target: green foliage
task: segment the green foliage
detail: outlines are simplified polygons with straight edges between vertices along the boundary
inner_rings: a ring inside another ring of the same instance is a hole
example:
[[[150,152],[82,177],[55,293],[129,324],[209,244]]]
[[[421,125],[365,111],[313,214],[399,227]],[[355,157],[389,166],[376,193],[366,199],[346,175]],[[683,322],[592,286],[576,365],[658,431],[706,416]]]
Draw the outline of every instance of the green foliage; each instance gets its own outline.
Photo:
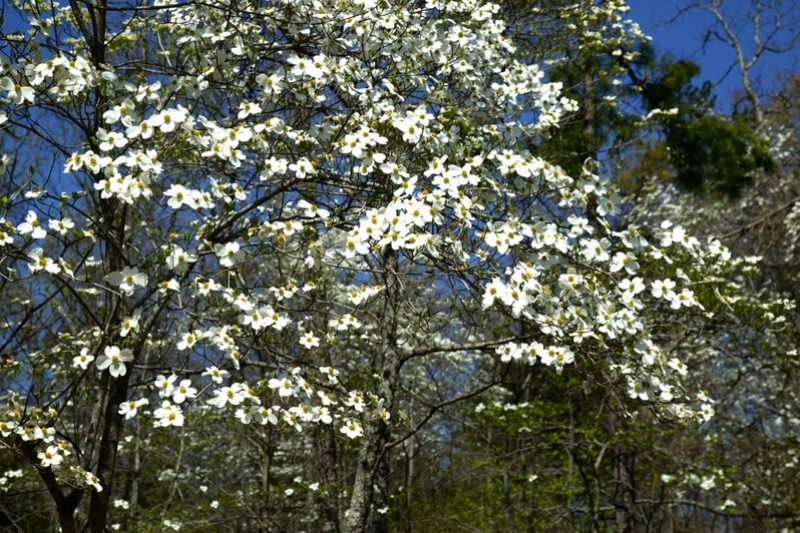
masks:
[[[742,189],[752,184],[755,171],[772,171],[776,166],[770,155],[766,141],[761,137],[740,117],[728,118],[712,114],[708,114],[689,121],[679,120],[667,125],[667,141],[670,145],[677,181],[688,190],[695,192],[713,191],[735,196],[741,193]]]
[[[715,98],[712,94],[712,85],[708,81],[699,86],[693,82],[700,72],[700,67],[695,63],[666,56],[657,59],[651,47],[647,46],[647,52],[640,55],[639,67],[644,69],[649,79],[639,81],[643,103],[648,111],[659,110],[670,112],[656,115],[664,134],[663,143],[667,146],[675,179],[684,189],[694,192],[716,192],[731,196],[738,196],[746,186],[751,185],[756,171],[774,171],[775,164],[769,153],[767,141],[756,131],[748,117],[743,115],[725,116],[713,113]]]

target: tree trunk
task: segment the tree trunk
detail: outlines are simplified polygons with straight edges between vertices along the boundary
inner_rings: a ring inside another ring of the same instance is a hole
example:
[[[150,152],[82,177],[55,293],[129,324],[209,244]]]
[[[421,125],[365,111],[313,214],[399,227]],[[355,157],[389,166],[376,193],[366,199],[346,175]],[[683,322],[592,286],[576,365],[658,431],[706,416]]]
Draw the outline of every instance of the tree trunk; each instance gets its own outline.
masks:
[[[85,529],[90,532],[96,532],[100,533],[106,531],[106,517],[113,488],[114,475],[117,459],[118,446],[121,430],[122,415],[118,413],[118,406],[127,398],[128,383],[132,370],[118,378],[109,378],[110,382],[109,387],[110,389],[104,409],[104,414],[102,418],[104,422],[98,455],[97,469],[96,473],[103,487],[103,491],[93,491],[91,496],[87,521]]]
[[[365,419],[363,435],[356,465],[356,473],[348,510],[346,514],[344,530],[351,533],[367,531],[374,495],[375,477],[380,474],[387,476],[386,470],[381,470],[381,463],[384,459],[385,446],[389,441],[389,429],[385,422],[377,418],[377,409],[370,409]],[[395,251],[389,247],[384,251],[382,267],[384,291],[383,320],[381,331],[383,343],[376,358],[380,363],[377,367],[379,379],[378,394],[384,402],[383,406],[394,416],[394,392],[399,377],[400,357],[397,347],[397,324],[400,302],[400,288],[398,272],[398,259]],[[379,531],[386,526],[384,517],[375,526]],[[381,483],[385,488],[388,483]]]
[[[349,509],[346,514],[344,531],[351,533],[358,533],[366,531],[372,505],[373,497],[374,477],[377,472],[378,461],[382,459],[382,449],[387,440],[387,429],[384,423],[366,423],[357,459],[355,479],[350,499]]]
[[[616,443],[612,449],[612,461],[614,492],[613,504],[615,509],[615,517],[618,533],[631,533],[636,531],[635,500],[634,478],[632,470],[633,456],[624,444]],[[621,429],[616,413],[609,412],[609,428],[612,435]]]

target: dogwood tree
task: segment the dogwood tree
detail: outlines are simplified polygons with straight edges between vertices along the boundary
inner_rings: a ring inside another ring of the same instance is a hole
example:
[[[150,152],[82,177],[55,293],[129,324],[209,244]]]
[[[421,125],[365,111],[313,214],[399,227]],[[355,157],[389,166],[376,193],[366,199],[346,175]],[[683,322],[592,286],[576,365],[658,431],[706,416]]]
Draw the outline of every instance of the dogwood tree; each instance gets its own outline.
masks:
[[[730,276],[740,265],[717,240],[699,241],[668,221],[650,231],[624,223],[624,208],[612,184],[587,167],[573,176],[539,155],[539,145],[578,105],[517,47],[499,5],[481,0],[408,2],[374,0],[240,1],[130,4],[103,1],[54,4],[18,2],[21,30],[4,35],[0,87],[4,184],[1,225],[3,397],[0,425],[3,446],[26,461],[50,496],[62,531],[103,531],[117,496],[141,493],[137,476],[160,437],[174,431],[181,443],[174,475],[180,468],[186,435],[200,435],[202,423],[250,426],[254,440],[307,451],[333,446],[351,450],[343,509],[329,509],[329,519],[357,532],[379,523],[386,504],[387,455],[428,423],[441,408],[488,391],[514,365],[541,365],[554,374],[573,367],[593,385],[650,404],[663,418],[706,421],[714,415],[713,399],[687,385],[687,370],[677,337],[706,332],[706,326],[730,311],[740,288]],[[271,527],[270,508],[253,518],[260,527]],[[134,475],[121,482],[122,454]],[[177,496],[174,482],[165,507]]]

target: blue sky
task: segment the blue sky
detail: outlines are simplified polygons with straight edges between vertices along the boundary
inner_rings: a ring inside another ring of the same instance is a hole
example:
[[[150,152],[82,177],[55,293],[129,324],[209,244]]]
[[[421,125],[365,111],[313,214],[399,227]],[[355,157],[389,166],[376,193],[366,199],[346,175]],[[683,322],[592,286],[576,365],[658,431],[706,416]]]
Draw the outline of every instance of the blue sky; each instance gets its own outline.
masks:
[[[675,22],[669,22],[689,0],[627,0],[630,7],[629,18],[639,23],[644,32],[654,38],[652,42],[660,52],[670,52],[678,58],[693,60],[702,67],[700,79],[716,83],[725,77],[715,91],[718,97],[718,108],[729,112],[733,94],[740,86],[739,71],[734,69],[726,78],[725,73],[734,61],[734,53],[727,47],[717,42],[709,42],[703,49],[703,39],[707,29],[714,21],[709,13],[699,10],[693,10],[680,16]],[[797,72],[800,65],[800,46],[795,46],[792,51],[782,54],[764,54],[754,72],[754,80],[758,86],[768,91],[775,87],[775,76],[780,70]],[[742,22],[738,32],[744,36],[743,41],[748,48],[752,45],[752,27],[744,16],[751,8],[751,0],[726,0],[723,4],[724,12]],[[788,9],[793,6],[795,15],[800,15],[800,0],[789,0],[784,2]],[[800,26],[795,26],[793,31],[800,31]]]

